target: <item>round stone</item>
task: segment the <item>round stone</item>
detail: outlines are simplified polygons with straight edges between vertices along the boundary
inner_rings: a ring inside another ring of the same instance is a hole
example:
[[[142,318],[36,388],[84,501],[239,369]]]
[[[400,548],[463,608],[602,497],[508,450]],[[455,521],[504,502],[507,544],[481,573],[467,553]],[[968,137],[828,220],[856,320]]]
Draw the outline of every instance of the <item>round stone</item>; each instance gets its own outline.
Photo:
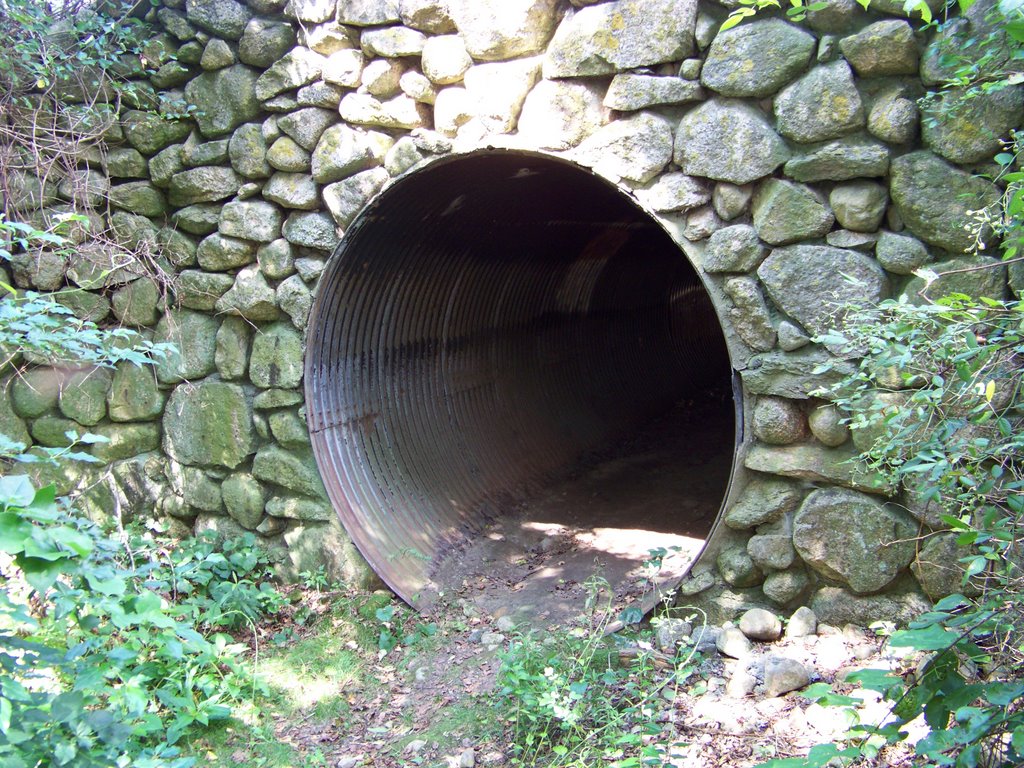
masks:
[[[750,639],[770,642],[778,639],[782,634],[782,623],[778,616],[767,610],[760,608],[754,608],[744,612],[739,621],[739,628],[746,637]]]
[[[791,400],[775,397],[764,396],[759,398],[754,410],[753,423],[753,430],[756,437],[763,442],[774,445],[786,445],[796,442],[804,437],[806,433],[805,420],[799,404]]]
[[[837,407],[830,405],[823,405],[811,410],[808,416],[808,422],[811,432],[818,441],[829,447],[837,447],[845,443],[849,436],[849,429],[843,421],[843,414]]]

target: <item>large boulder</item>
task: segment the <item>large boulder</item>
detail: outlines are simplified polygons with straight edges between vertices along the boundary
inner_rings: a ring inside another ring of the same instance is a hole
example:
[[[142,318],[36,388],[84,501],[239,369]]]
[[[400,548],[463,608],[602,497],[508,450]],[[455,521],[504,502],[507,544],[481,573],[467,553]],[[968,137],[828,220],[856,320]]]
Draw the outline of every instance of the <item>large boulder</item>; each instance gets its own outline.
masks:
[[[314,107],[301,109],[279,118],[278,126],[285,134],[293,139],[299,146],[308,151],[313,151],[325,130],[338,119],[337,113],[333,111]]]
[[[357,214],[382,187],[388,180],[388,173],[380,167],[358,173],[324,188],[323,193],[324,202],[338,227],[345,228],[352,222]]]
[[[307,48],[297,47],[287,53],[259,76],[255,84],[255,96],[261,100],[266,100],[285,92],[315,81],[319,79],[325,62],[325,58]]]
[[[288,546],[288,563],[282,567],[283,574],[294,579],[300,573],[313,571],[322,566],[331,580],[365,589],[374,589],[380,586],[380,580],[368,566],[338,522],[334,520],[330,524],[309,522],[289,529],[283,536]]]
[[[182,464],[200,466],[218,466],[234,469],[255,451],[255,435],[250,404],[243,388],[239,385],[220,382],[206,381],[198,384],[185,383],[178,386],[172,394],[164,415],[164,450],[172,458]]]
[[[185,97],[188,104],[195,108],[195,118],[201,133],[206,137],[214,137],[226,135],[242,124],[256,118],[260,112],[260,104],[256,97],[255,88],[259,72],[243,65],[234,65],[212,72],[205,72],[190,81],[185,89]]]
[[[927,281],[922,277],[915,277],[907,282],[901,295],[913,303],[921,303],[925,301],[938,299],[950,294],[963,294],[974,298],[983,297],[994,299],[1004,299],[1007,289],[1007,267],[997,258],[985,256],[956,258],[932,264],[930,268],[937,276]]]
[[[976,584],[963,585],[965,567],[961,560],[975,553],[969,545],[958,544],[958,533],[945,533],[930,537],[923,544],[910,568],[926,594],[934,601],[955,593],[976,595],[978,591]]]
[[[528,95],[523,105],[518,124],[519,135],[533,146],[551,149],[566,149],[576,145],[606,122],[605,109],[602,104],[603,89],[590,82],[541,80]]]
[[[109,370],[101,368],[89,368],[70,375],[61,388],[59,399],[59,406],[62,414],[82,425],[92,426],[100,422],[107,413],[106,397],[111,387],[112,376]],[[150,366],[133,366],[147,371],[151,379],[154,377]],[[6,408],[11,409],[6,398],[0,398],[5,402]],[[0,433],[3,433],[3,426],[0,422]]]
[[[268,67],[287,53],[295,45],[296,35],[291,24],[259,18],[254,18],[246,26],[238,46],[238,57],[243,63],[263,69]]]
[[[760,266],[757,273],[774,303],[813,334],[820,335],[833,328],[840,328],[849,306],[855,304],[861,306],[879,301],[888,291],[888,282],[884,272],[875,260],[859,252],[827,246],[797,245],[774,250]]]
[[[398,23],[401,19],[399,0],[338,0],[337,7],[337,18],[340,23],[358,26],[375,26]]]
[[[684,173],[743,185],[767,175],[789,159],[790,152],[785,143],[774,130],[763,113],[753,106],[744,102],[715,98],[688,112],[681,121],[676,134],[674,159]]]
[[[382,134],[355,129],[347,125],[339,124],[327,128],[321,136],[312,154],[312,176],[315,181],[325,184],[337,181],[380,164],[389,142]]]
[[[768,476],[761,476],[751,480],[743,490],[736,502],[726,511],[723,521],[730,528],[739,530],[748,529],[774,522],[795,510],[803,497],[803,492],[797,484],[789,480]]]
[[[545,78],[580,77],[607,74],[684,59],[695,52],[694,35],[698,4],[696,0],[616,0],[581,9],[567,15],[558,28],[547,51],[544,72]]]
[[[857,182],[835,186],[829,196],[829,202],[839,224],[849,230],[868,233],[877,231],[884,217],[888,202],[888,193],[886,188],[878,183],[867,181],[855,181]]]
[[[941,91],[925,108],[922,115],[922,137],[925,145],[937,154],[955,163],[968,164],[990,160],[1000,150],[1012,129],[1019,128],[1024,120],[1024,93],[1018,85],[989,92],[959,89]]]
[[[197,257],[200,267],[208,272],[228,271],[255,261],[256,248],[254,243],[237,238],[224,236],[218,232],[207,236],[199,245],[197,251]]]
[[[198,27],[220,37],[230,40],[237,40],[242,37],[244,31],[253,14],[244,4],[230,0],[187,0],[185,5],[187,20]]]
[[[672,129],[668,120],[659,116],[643,112],[615,121],[600,129],[582,142],[572,153],[573,159],[582,164],[593,168],[600,174],[617,179],[626,179],[640,183],[645,183],[651,180],[665,168],[671,160],[673,152]]]
[[[836,448],[828,448],[811,443],[802,443],[786,446],[771,446],[759,443],[751,447],[744,459],[744,464],[749,470],[809,481],[830,483],[869,493],[890,494],[894,491],[877,473],[872,473],[863,468],[858,459],[860,453],[847,444]]]
[[[247,178],[263,179],[271,176],[272,170],[267,161],[268,145],[262,126],[258,123],[248,123],[237,128],[232,135],[228,145],[230,162],[233,169],[240,175]]]
[[[106,404],[112,421],[142,421],[157,418],[162,414],[167,395],[160,390],[154,369],[150,366],[140,366],[130,363],[120,363],[115,371],[107,396]]]
[[[122,121],[125,137],[130,145],[144,155],[152,155],[169,146],[185,139],[192,129],[189,121],[165,119],[159,115],[150,112],[131,110],[124,114]]]
[[[269,285],[257,265],[251,265],[242,269],[237,273],[233,286],[217,300],[215,307],[217,312],[240,316],[253,323],[258,323],[276,320],[280,314],[274,289]]]
[[[752,213],[754,226],[761,240],[773,245],[782,245],[808,239],[820,237],[830,230],[835,220],[833,214],[812,189],[806,186],[779,179],[768,179],[760,185],[753,199]]]
[[[482,64],[471,67],[465,74],[465,87],[473,115],[490,133],[506,133],[514,128],[527,95],[540,77],[540,61],[538,56],[512,62],[502,62]]]
[[[919,238],[932,245],[953,252],[967,252],[975,245],[973,233],[964,228],[972,211],[981,209],[999,200],[999,191],[989,181],[969,174],[955,167],[928,151],[918,151],[899,157],[891,163],[890,195],[897,211],[908,229]]]
[[[209,166],[186,170],[175,174],[171,179],[168,199],[171,204],[178,207],[190,206],[196,203],[217,201],[234,196],[242,185],[242,180],[232,169],[215,166]]]
[[[284,218],[279,208],[271,203],[263,201],[239,201],[226,204],[222,210],[218,228],[222,235],[260,242],[270,242],[278,238]]]
[[[330,252],[338,245],[339,239],[334,223],[329,214],[320,211],[314,212],[304,212],[296,211],[290,214],[283,227],[283,239],[293,245]]]
[[[845,61],[840,60],[831,63],[819,65],[780,92],[775,100],[774,108],[779,132],[788,138],[801,143],[817,142],[835,138],[852,132],[864,126],[866,121],[866,114],[849,65]]]
[[[262,329],[257,333],[253,341],[249,367],[249,376],[253,383],[262,388],[297,388],[301,382],[303,373],[303,347],[301,334],[288,324],[278,323]]]
[[[709,50],[701,72],[701,83],[719,94],[732,97],[765,97],[774,93],[804,70],[816,47],[815,37],[799,27],[779,19],[763,19],[739,25],[718,34]]]
[[[732,226],[722,228],[713,233],[704,252],[702,265],[705,271],[712,273],[729,272],[747,272],[759,267],[769,251],[760,240],[754,227],[748,224],[737,224]]]
[[[885,176],[889,169],[891,151],[883,144],[863,136],[858,135],[801,147],[801,153],[795,156],[785,164],[784,171],[787,176],[801,182],[811,182],[827,180],[839,181],[865,177],[876,177]]]
[[[610,109],[621,111],[633,111],[663,104],[678,104],[702,100],[706,94],[698,82],[678,77],[623,73],[615,76],[603,100],[604,105]]]
[[[158,362],[156,369],[157,377],[162,384],[174,383],[184,380],[198,380],[213,372],[216,337],[220,322],[218,318],[202,313],[189,310],[171,310],[158,322],[155,333],[155,342],[168,342],[174,345],[174,349]]]
[[[555,0],[449,0],[449,12],[465,42],[467,51],[478,61],[493,61],[511,59],[542,51],[550,38],[559,19],[559,3]]]
[[[288,450],[276,445],[267,445],[260,448],[253,462],[252,475],[258,479],[293,491],[304,496],[320,499],[326,499],[326,493],[312,452],[308,449],[292,449]]]
[[[852,490],[832,488],[816,490],[807,497],[794,517],[793,526],[793,541],[799,555],[809,566],[826,578],[840,582],[859,594],[877,592],[891,583],[914,558],[916,549],[917,523],[904,511]]]
[[[868,114],[867,127],[870,133],[880,139],[891,144],[907,144],[913,140],[917,133],[920,117],[918,106],[914,100],[903,95],[900,89],[896,88],[882,94],[875,99]]]
[[[234,284],[234,276],[230,274],[213,273],[200,270],[190,269],[179,272],[175,290],[175,294],[181,306],[190,309],[208,312],[213,310],[217,301]]]
[[[931,605],[923,595],[909,584],[909,580],[900,580],[899,589],[891,589],[882,594],[870,595],[860,595],[839,587],[827,586],[820,589],[812,596],[810,607],[821,622],[826,622],[834,626],[840,626],[850,623],[860,626],[867,626],[883,617],[888,620],[904,625],[931,609]]]
[[[900,20],[885,20],[871,24],[856,34],[840,40],[839,46],[844,56],[860,77],[867,77],[910,75],[917,75],[919,52],[913,29],[908,22]]]
[[[263,195],[267,200],[277,203],[285,208],[305,210],[315,210],[320,204],[318,188],[312,177],[308,174],[296,173],[276,172],[263,187]]]

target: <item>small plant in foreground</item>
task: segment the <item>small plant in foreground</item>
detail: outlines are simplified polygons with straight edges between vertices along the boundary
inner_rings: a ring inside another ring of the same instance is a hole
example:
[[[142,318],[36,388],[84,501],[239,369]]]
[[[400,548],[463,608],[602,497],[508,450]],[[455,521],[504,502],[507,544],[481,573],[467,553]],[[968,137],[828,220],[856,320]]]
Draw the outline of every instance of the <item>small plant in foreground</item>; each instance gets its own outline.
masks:
[[[665,733],[662,716],[673,693],[688,681],[694,671],[697,655],[693,649],[684,647],[677,658],[669,660],[643,641],[625,647],[614,636],[604,639],[602,629],[588,631],[578,630],[557,633],[544,639],[529,634],[517,636],[502,657],[496,705],[503,712],[511,712],[510,736],[516,766],[589,766],[598,764],[621,768],[645,765],[669,765],[669,751],[676,745],[672,733]]]
[[[177,573],[173,563],[167,564],[156,541],[134,540],[130,558],[121,543],[106,537],[97,525],[80,517],[49,487],[36,490],[26,476],[8,475],[0,478],[0,548],[4,586],[0,594],[0,764],[14,768],[41,766],[187,766],[174,747],[187,728],[229,717],[232,704],[251,695],[256,682],[241,663],[242,648],[224,634],[203,635],[194,627],[206,617],[223,617],[220,604],[208,594],[197,602],[182,593],[174,594],[172,584],[184,584],[195,573]],[[205,577],[200,580],[208,590],[215,580]]]

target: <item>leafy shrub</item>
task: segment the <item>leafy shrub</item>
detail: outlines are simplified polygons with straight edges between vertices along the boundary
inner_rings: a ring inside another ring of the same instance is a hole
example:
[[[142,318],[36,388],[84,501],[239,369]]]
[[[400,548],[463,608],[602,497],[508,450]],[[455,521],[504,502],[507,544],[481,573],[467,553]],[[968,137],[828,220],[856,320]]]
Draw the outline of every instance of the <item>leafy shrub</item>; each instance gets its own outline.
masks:
[[[883,694],[892,704],[887,723],[855,726],[843,751],[824,745],[806,757],[771,761],[764,766],[823,766],[838,755],[872,760],[883,746],[907,739],[906,725],[921,716],[931,731],[914,746],[922,765],[1005,768],[1024,764],[1024,683],[1019,672],[1024,661],[1024,575],[1020,536],[1024,502],[1024,304],[955,295],[934,303],[884,302],[877,307],[855,310],[842,334],[834,332],[821,339],[862,356],[856,371],[822,394],[846,412],[850,427],[874,438],[861,458],[895,487],[904,486],[918,504],[933,504],[962,549],[963,593],[950,595],[889,639],[889,644],[929,654],[909,680],[885,670],[863,670],[847,680]]]
[[[76,449],[76,442],[94,442],[103,438],[71,434],[68,448],[24,451],[24,447],[0,435],[0,460],[9,472],[0,478],[0,764],[6,768],[132,766],[143,768],[186,768],[195,760],[181,757],[176,745],[188,728],[228,718],[235,703],[250,695],[258,684],[244,664],[243,647],[215,629],[232,628],[277,610],[284,601],[269,584],[269,558],[251,535],[216,546],[211,537],[172,545],[126,531],[120,541],[107,536],[97,525],[75,513],[71,500],[57,497],[52,486],[37,490],[26,476],[10,472],[19,462],[98,460]],[[76,319],[53,299],[4,287],[9,295],[0,299],[0,345],[5,351],[4,365],[33,361],[80,361],[109,368],[122,360],[147,365],[170,347],[145,343],[124,331],[104,329]],[[42,243],[62,249],[67,243],[59,236],[0,218],[0,258],[9,258],[11,248],[27,249]]]
[[[10,475],[0,478],[0,553],[6,554],[4,588],[0,592],[0,764],[14,768],[49,765],[99,766],[119,765],[184,767],[192,761],[177,757],[175,745],[187,728],[228,718],[233,704],[252,694],[257,682],[241,662],[244,649],[224,634],[203,635],[195,627],[235,625],[243,618],[254,619],[281,604],[281,598],[268,587],[267,557],[245,540],[226,543],[224,555],[214,552],[210,540],[202,539],[169,549],[139,538],[130,557],[120,543],[106,537],[96,525],[73,515],[49,487],[36,491],[25,476]]]
[[[183,609],[187,610],[193,622],[202,627],[232,629],[278,612],[287,603],[270,581],[270,571],[273,561],[269,553],[257,544],[255,535],[247,533],[236,539],[220,541],[209,530],[197,537],[180,542],[139,570],[145,576],[145,586],[167,595]]]

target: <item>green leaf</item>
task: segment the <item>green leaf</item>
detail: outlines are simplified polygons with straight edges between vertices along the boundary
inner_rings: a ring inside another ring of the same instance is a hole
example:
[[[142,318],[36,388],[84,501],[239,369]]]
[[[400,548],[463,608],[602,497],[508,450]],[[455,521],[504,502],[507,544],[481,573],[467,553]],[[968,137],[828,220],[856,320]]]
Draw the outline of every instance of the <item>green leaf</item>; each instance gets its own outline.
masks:
[[[944,650],[952,646],[960,638],[957,633],[947,630],[941,626],[934,624],[924,628],[895,631],[889,641],[893,647],[910,647],[924,651]]]
[[[1018,756],[1024,756],[1024,724],[1014,729],[1011,739],[1011,743],[1012,747]]]
[[[893,675],[888,670],[874,669],[864,669],[853,673],[847,676],[847,682],[856,683],[867,689],[882,693],[885,693],[897,686],[902,686],[903,682],[901,678]]]
[[[56,488],[52,484],[37,490],[31,504],[25,508],[24,515],[28,518],[42,522],[50,522],[59,518],[60,512],[56,505]]]
[[[0,504],[9,507],[25,507],[31,504],[36,494],[30,478],[24,475],[5,475],[0,478]]]
[[[629,605],[619,613],[618,618],[621,621],[626,625],[638,624],[643,618],[643,611],[638,605]]]
[[[127,586],[126,581],[122,578],[116,576],[104,579],[100,577],[92,572],[86,572],[85,576],[90,588],[95,591],[108,596],[120,596],[125,594]]]
[[[21,568],[29,585],[39,593],[43,594],[51,588],[63,569],[63,562],[36,558],[24,555],[19,555],[16,561]]]
[[[24,551],[26,542],[30,541],[34,530],[33,526],[22,519],[20,515],[13,512],[0,513],[0,551],[12,555],[18,554]]]

